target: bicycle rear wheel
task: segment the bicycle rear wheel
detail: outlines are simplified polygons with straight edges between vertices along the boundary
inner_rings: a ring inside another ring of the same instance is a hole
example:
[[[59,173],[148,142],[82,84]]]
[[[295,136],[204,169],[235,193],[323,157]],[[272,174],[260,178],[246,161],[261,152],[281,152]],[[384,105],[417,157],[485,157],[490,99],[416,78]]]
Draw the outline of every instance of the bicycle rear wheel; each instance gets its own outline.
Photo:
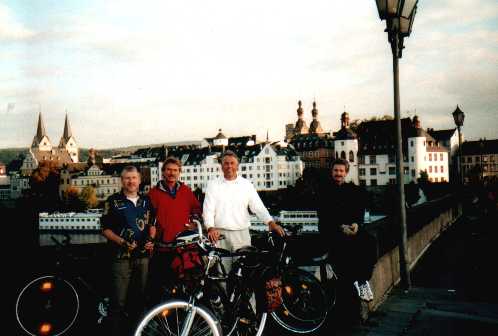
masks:
[[[310,273],[297,268],[286,270],[282,277],[282,286],[283,284],[282,297],[283,301],[281,307],[275,311],[271,313],[272,318],[282,327],[294,333],[310,333],[318,329],[324,323],[328,313],[328,301],[319,281]]]
[[[17,298],[16,305],[16,317],[18,322],[22,329],[30,335],[49,335],[53,336],[62,335],[68,331],[73,325],[78,315],[80,308],[80,302],[78,294],[74,286],[68,280],[51,275],[35,278],[23,288]]]
[[[222,336],[221,329],[217,321],[206,308],[199,306],[194,306],[185,301],[180,301],[176,300],[163,303],[151,310],[140,322],[134,335],[137,336],[184,336],[188,335],[209,336]]]

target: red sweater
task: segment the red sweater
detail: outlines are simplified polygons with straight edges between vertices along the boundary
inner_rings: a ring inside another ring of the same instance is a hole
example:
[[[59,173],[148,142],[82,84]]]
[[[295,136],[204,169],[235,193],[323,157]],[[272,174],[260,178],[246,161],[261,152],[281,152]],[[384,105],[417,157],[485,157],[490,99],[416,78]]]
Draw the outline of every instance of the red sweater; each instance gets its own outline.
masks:
[[[181,183],[176,193],[176,197],[172,198],[168,193],[162,190],[157,186],[151,189],[149,193],[150,200],[156,212],[157,226],[162,232],[162,240],[165,242],[169,242],[175,239],[177,234],[185,230],[185,224],[189,222],[189,218],[191,214],[201,214],[201,208],[199,202],[189,187]]]

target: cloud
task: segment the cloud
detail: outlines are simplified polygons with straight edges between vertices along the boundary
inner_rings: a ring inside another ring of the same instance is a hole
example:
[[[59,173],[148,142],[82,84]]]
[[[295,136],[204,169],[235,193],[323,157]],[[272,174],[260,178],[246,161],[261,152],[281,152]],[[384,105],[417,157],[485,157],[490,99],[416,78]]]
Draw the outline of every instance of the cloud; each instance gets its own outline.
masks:
[[[17,20],[9,8],[5,5],[0,4],[0,41],[7,41],[5,42],[14,41],[21,41],[26,40],[33,37],[35,34],[34,32],[26,28],[22,23]]]

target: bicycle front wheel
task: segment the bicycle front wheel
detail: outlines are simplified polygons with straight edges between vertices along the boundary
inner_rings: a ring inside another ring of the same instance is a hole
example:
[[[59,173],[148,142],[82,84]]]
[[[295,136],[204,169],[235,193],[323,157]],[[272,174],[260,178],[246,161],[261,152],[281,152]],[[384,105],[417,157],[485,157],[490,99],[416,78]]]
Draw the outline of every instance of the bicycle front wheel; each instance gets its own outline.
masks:
[[[271,313],[272,318],[282,327],[294,333],[310,333],[321,327],[327,316],[329,307],[325,293],[321,286],[320,282],[310,273],[297,268],[295,269],[289,269],[283,274],[282,279],[283,288],[282,293],[283,302],[281,307]]]
[[[69,281],[59,277],[47,275],[35,279],[26,285],[21,291],[17,298],[16,305],[16,317],[19,324],[24,331],[30,335],[49,335],[53,336],[62,335],[72,327],[78,315],[80,307],[80,301],[76,289]]]
[[[152,309],[140,322],[134,335],[137,336],[185,336],[189,335],[208,336],[222,336],[221,329],[217,321],[205,307],[189,304],[188,302],[175,300],[164,303]]]

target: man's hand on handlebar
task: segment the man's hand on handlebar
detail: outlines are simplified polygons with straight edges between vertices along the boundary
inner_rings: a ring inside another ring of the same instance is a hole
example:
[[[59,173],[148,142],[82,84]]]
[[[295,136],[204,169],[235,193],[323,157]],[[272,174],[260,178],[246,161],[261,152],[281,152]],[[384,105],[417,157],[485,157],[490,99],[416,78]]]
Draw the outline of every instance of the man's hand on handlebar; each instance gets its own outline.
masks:
[[[220,238],[220,234],[219,230],[213,227],[211,227],[210,229],[209,227],[207,234],[209,239],[213,244],[217,242]]]
[[[276,233],[280,236],[282,237],[286,235],[286,233],[284,229],[278,224],[274,221],[271,221],[268,223],[269,227],[269,231],[272,231]]]

